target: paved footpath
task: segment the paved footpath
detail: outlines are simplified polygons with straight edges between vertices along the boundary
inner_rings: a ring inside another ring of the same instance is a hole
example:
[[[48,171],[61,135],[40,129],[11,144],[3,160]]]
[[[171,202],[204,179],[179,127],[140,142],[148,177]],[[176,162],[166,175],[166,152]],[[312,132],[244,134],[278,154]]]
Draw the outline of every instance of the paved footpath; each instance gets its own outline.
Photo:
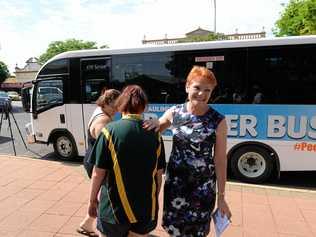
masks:
[[[76,228],[86,213],[89,187],[89,180],[85,175],[82,166],[78,164],[35,159],[24,157],[16,157],[0,155],[0,237],[60,237],[83,236],[76,233]],[[309,237],[316,236],[316,191],[284,189],[232,183],[228,183],[226,193],[233,214],[231,227],[224,232],[223,237],[293,237],[300,236]],[[160,226],[151,235],[161,237],[167,236]],[[213,227],[209,237],[214,236]]]

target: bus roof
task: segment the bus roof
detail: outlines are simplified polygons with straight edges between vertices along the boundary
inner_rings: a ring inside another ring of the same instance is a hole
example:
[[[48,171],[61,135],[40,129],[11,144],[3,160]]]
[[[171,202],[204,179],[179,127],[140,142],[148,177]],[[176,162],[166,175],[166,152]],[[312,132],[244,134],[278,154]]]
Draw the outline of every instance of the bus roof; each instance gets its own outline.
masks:
[[[121,54],[142,53],[164,52],[171,51],[185,51],[205,49],[235,48],[249,47],[268,46],[288,45],[303,44],[316,44],[316,34],[311,36],[301,36],[266,38],[259,39],[241,40],[233,40],[213,41],[201,42],[185,43],[181,43],[161,45],[154,45],[137,47],[133,48],[117,49],[96,49],[82,50],[70,51],[59,54],[48,61],[50,62],[59,59],[78,57],[106,56]]]

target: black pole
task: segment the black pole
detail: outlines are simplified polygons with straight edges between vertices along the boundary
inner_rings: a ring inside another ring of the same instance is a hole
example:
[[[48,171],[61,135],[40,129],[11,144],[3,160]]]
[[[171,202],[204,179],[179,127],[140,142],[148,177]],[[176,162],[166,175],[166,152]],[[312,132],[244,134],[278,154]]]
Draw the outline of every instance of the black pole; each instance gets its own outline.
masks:
[[[28,149],[23,137],[23,136],[18,125],[16,120],[11,110],[10,113],[15,123],[17,129],[20,135],[21,139],[22,140],[24,145],[26,149]]]
[[[3,119],[3,113],[4,109],[3,109],[1,114],[0,127],[0,134],[1,132],[2,125]]]
[[[10,118],[9,113],[10,112],[6,111],[6,114],[8,121],[10,132],[12,142],[14,153],[15,157],[16,156],[16,152],[14,140],[12,131]]]

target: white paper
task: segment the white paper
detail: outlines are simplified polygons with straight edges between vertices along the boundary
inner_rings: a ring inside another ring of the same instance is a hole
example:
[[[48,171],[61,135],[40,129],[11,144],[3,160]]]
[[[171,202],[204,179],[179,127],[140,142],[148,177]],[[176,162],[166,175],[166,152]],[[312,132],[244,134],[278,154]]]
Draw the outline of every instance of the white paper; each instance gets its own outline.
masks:
[[[214,213],[212,214],[215,228],[216,237],[220,237],[221,235],[228,226],[230,223],[230,221],[226,215],[222,215],[219,210],[220,209],[216,209]]]

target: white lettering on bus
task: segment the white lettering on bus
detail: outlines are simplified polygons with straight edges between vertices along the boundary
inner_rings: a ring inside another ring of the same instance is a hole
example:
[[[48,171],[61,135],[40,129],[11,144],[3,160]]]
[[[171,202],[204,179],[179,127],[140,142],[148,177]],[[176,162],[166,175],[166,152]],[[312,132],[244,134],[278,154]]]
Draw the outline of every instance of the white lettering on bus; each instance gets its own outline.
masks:
[[[239,135],[240,137],[244,137],[248,134],[253,137],[256,137],[258,133],[257,132],[255,128],[257,124],[257,119],[255,116],[251,115],[226,115],[225,117],[227,122],[228,130],[228,136],[238,136],[238,132],[237,127],[238,129],[238,122],[239,124]],[[238,120],[239,116],[241,118]]]
[[[302,139],[307,136],[311,139],[316,139],[316,116],[311,117],[310,119],[306,116],[295,116],[269,115],[267,123],[267,132],[266,136],[260,133],[260,138],[281,138],[287,136],[291,139]],[[230,137],[245,137],[249,136],[255,139],[258,135],[257,127],[258,119],[253,115],[242,115],[230,114],[225,116],[227,124],[228,129],[227,134]],[[155,112],[162,112],[166,111],[170,107],[166,106],[149,106],[148,112],[144,113],[144,119],[149,119],[153,118],[158,119],[160,115]]]
[[[307,126],[307,118],[306,116],[302,116],[300,117],[299,130],[298,132],[295,132],[295,125],[296,117],[294,116],[288,116],[288,136],[295,139],[303,138],[306,134]]]
[[[268,128],[267,137],[275,138],[278,137],[282,137],[285,135],[286,131],[285,125],[286,121],[286,120],[284,116],[276,115],[270,115],[272,116],[268,116]]]
[[[169,106],[149,106],[148,108],[148,112],[164,112],[171,107]]]
[[[107,66],[108,65],[101,65],[93,64],[91,65],[87,65],[86,68],[87,71],[96,70],[105,70]]]
[[[238,115],[226,115],[225,117],[227,124],[228,129],[227,134],[229,136],[238,136],[238,131],[236,130],[238,126]]]
[[[247,135],[247,131],[252,137],[256,137],[257,136],[257,132],[255,128],[257,124],[257,118],[255,116],[251,115],[240,115],[240,136],[242,136],[242,137]]]
[[[316,139],[316,116],[313,116],[310,121],[310,125],[311,129],[308,133],[308,136],[313,139]]]
[[[301,139],[307,136],[312,139],[316,139],[316,131],[312,131],[316,129],[316,116],[311,117],[309,121],[306,116],[296,116],[298,117],[292,116],[270,115],[268,118],[267,137],[274,138],[280,138],[285,136],[286,135],[290,138],[297,139]],[[298,129],[296,125],[295,127],[297,121],[299,122],[298,125]]]

